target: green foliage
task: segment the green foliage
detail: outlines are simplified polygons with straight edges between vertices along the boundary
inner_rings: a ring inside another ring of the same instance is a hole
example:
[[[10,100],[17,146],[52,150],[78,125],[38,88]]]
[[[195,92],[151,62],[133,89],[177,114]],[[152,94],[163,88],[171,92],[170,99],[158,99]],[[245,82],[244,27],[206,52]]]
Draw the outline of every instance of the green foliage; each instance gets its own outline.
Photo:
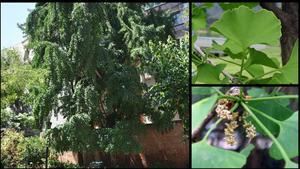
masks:
[[[1,109],[1,128],[13,128],[19,131],[21,130],[34,129],[36,128],[34,116],[27,113],[20,113],[18,114],[10,109]]]
[[[196,82],[200,82],[214,84],[220,84],[225,83],[221,80],[220,75],[222,71],[223,71],[226,66],[226,64],[219,64],[215,66],[214,66],[210,64],[205,63],[197,66],[197,74],[194,78]]]
[[[1,51],[1,127],[12,128],[19,130],[23,130],[36,128],[34,116],[31,113],[30,105],[36,100],[36,94],[42,90],[44,86],[44,77],[48,72],[44,69],[33,69],[30,64],[26,62],[22,62],[20,56],[15,49],[5,49]],[[6,109],[10,107],[13,109]]]
[[[291,158],[298,156],[299,151],[298,147],[299,141],[298,127],[297,127],[299,123],[298,122],[298,112],[294,112],[294,114],[289,118],[287,120],[278,122],[280,129],[281,130],[279,135],[277,138],[278,140],[282,145],[284,149],[287,153],[287,155]],[[279,150],[277,146],[273,145],[272,146],[270,150],[270,155],[274,158],[278,160],[279,159],[283,159],[283,157]],[[297,143],[295,144],[289,144],[291,143]]]
[[[52,168],[83,168],[81,167],[77,164],[69,163],[61,162],[57,160],[51,160],[53,161],[49,161],[49,167]]]
[[[209,88],[209,89],[205,87],[193,87],[192,90],[193,95],[207,95],[216,93],[217,91],[220,87]]]
[[[279,73],[274,74],[271,81],[268,83],[290,83],[297,84],[298,82],[298,76],[299,72],[298,65],[298,59],[299,55],[298,50],[298,40],[297,40],[294,45],[292,52],[292,53],[288,62],[288,63],[281,68]]]
[[[18,145],[24,141],[24,137],[22,133],[19,133],[17,132],[13,129],[7,129],[5,132],[1,133],[1,168],[4,167],[13,168],[20,167],[24,166],[22,164],[22,159],[21,157],[23,149]]]
[[[11,125],[9,124],[11,120],[13,117],[13,112],[9,110],[3,109],[1,109],[1,128],[6,128],[4,127]]]
[[[213,7],[213,3],[207,3],[203,4],[200,6],[198,6],[193,3],[192,6],[192,20],[193,20],[192,24],[192,28],[194,32],[195,33],[197,33],[194,31],[198,31],[199,29],[203,29],[207,27],[206,22],[207,13],[206,15],[206,9]]]
[[[235,152],[218,148],[214,147],[210,145],[205,141],[201,141],[201,142],[192,145],[192,167],[195,168],[216,168],[220,167],[229,168],[240,168],[246,163],[246,159],[247,157],[242,154]]]
[[[236,102],[241,104],[245,111],[250,113],[250,116],[246,118],[251,121],[254,125],[258,133],[262,134],[272,139],[273,143],[269,151],[270,156],[277,160],[283,159],[286,163],[285,168],[299,166],[290,160],[298,155],[298,112],[293,112],[288,108],[290,99],[299,97],[296,95],[286,95],[280,92],[275,88],[270,94],[262,88],[252,88],[247,91],[253,98],[244,99],[240,97],[235,98],[239,100]],[[214,127],[211,127],[202,140],[198,143],[194,143],[192,146],[192,167],[206,167],[204,168],[215,167],[229,167],[240,168],[245,164],[247,157],[254,146],[248,146],[240,152],[240,153],[222,149],[209,145],[206,139]],[[218,91],[216,92],[211,92],[211,96],[200,100],[192,105],[192,127],[194,131],[205,119],[208,113],[210,113],[215,104],[217,99],[224,98],[228,96],[221,93],[217,88],[207,87],[202,87],[194,91],[199,95],[209,94],[199,90],[205,88],[209,91]],[[217,125],[220,121],[219,119],[216,123]]]
[[[25,165],[26,166],[35,168],[36,167],[42,167],[45,162],[46,152],[46,148],[43,140],[37,136],[33,136],[35,137],[29,137],[25,138],[24,142],[21,143],[20,146],[23,150],[21,155],[22,161]]]
[[[211,57],[210,51],[222,51],[233,59],[233,61],[224,60],[222,57],[215,57],[225,62],[232,63],[239,66],[240,70],[237,72],[228,72],[233,78],[227,76],[221,76],[223,69],[212,69],[213,66],[206,66],[210,63],[205,59],[193,59],[193,61],[197,67],[197,75],[193,75],[193,83],[225,83],[260,84],[264,83],[271,84],[294,84],[298,83],[298,40],[294,45],[293,53],[291,54],[289,62],[285,66],[280,66],[276,58],[272,58],[261,51],[254,49],[252,45],[258,44],[273,45],[277,45],[281,35],[281,24],[279,19],[271,12],[264,9],[257,11],[252,10],[251,8],[257,5],[256,3],[220,3],[220,5],[225,11],[219,20],[212,24],[210,30],[218,33],[226,38],[225,43],[221,45],[213,42],[212,47],[205,51],[205,55],[200,57]],[[215,80],[207,79],[207,75],[202,72],[210,72],[213,76]],[[199,19],[195,18],[191,23],[197,23]],[[202,8],[206,9],[205,5],[202,7],[195,7],[203,10]],[[269,72],[265,72],[266,67],[271,70]],[[228,66],[224,70],[225,71],[229,70]]]
[[[165,44],[161,42],[156,44],[154,42],[150,42],[149,46],[150,48],[150,52],[152,57],[147,59],[145,64],[145,68],[148,73],[154,76],[156,84],[149,86],[145,96],[148,100],[147,101],[147,105],[150,106],[149,116],[160,131],[163,131],[172,127],[172,120],[177,112],[182,120],[183,120],[185,132],[187,135],[189,122],[188,109],[188,101],[187,103],[188,95],[188,50],[188,38],[186,35],[184,38],[179,40],[175,40],[170,37]]]
[[[68,150],[79,151],[101,149],[107,152],[139,152],[140,148],[134,137],[143,128],[139,121],[140,115],[147,114],[146,99],[143,95],[145,91],[138,76],[143,72],[145,59],[149,57],[149,51],[148,42],[166,41],[168,34],[171,30],[171,20],[169,14],[149,12],[146,16],[143,10],[143,4],[119,3],[48,3],[41,6],[39,4],[29,15],[25,24],[24,30],[29,39],[29,46],[34,50],[33,67],[46,69],[50,72],[45,78],[46,85],[45,89],[39,91],[33,105],[33,110],[37,123],[41,128],[45,120],[49,122],[50,112],[60,113],[66,118],[67,122],[52,129],[47,132],[49,144],[58,151],[64,151]]]
[[[1,108],[3,109],[13,104],[18,99],[22,100],[26,104],[31,104],[34,99],[30,91],[37,89],[43,86],[44,81],[43,78],[47,73],[44,69],[32,69],[28,63],[22,63],[19,55],[15,50],[11,49],[6,49],[2,51],[1,58]]]
[[[285,120],[294,114],[294,112],[288,108],[287,109],[288,104],[283,104],[283,103],[279,101],[285,100],[287,99],[280,99],[276,100],[272,100],[258,101],[249,102],[248,105],[255,109],[257,109],[263,112],[274,119],[282,121]],[[257,114],[257,115],[263,123],[271,132],[273,134],[277,136],[279,132],[279,125],[275,123],[271,120],[267,118],[260,114]],[[249,90],[248,91],[249,95],[255,98],[271,96],[275,96],[270,94],[269,94],[262,89],[257,88],[253,88]],[[258,125],[257,127],[257,131],[261,132],[262,134],[266,134]],[[257,123],[252,119],[250,120],[254,123]]]
[[[43,139],[39,138],[38,136],[30,137],[24,137],[23,133],[19,132],[18,132],[14,129],[7,129],[1,135],[1,163],[2,167],[14,168],[19,167],[42,167],[45,161],[45,145]]]

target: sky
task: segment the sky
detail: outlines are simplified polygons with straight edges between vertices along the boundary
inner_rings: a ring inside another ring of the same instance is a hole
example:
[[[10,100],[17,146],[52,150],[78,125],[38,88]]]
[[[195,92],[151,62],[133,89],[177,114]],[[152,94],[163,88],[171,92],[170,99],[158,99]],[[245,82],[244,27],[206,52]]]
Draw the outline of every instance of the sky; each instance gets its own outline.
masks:
[[[24,39],[22,31],[18,28],[17,23],[25,23],[27,16],[29,13],[28,9],[34,9],[35,5],[35,3],[1,3],[1,49],[12,46],[23,41]]]

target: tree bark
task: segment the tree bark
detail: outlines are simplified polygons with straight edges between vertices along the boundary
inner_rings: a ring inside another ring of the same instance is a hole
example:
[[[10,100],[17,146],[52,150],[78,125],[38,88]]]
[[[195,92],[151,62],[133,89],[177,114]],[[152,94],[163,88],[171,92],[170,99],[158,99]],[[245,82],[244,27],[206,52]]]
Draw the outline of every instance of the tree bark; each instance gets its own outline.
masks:
[[[285,65],[288,61],[292,51],[294,44],[298,37],[298,10],[299,6],[298,2],[290,2],[282,3],[282,7],[281,9],[277,7],[275,3],[261,2],[260,4],[262,8],[264,8],[273,12],[281,22],[282,26],[281,32],[282,30],[282,35],[280,40],[281,48],[282,65]]]
[[[83,156],[82,152],[78,152],[78,164],[81,166],[85,165],[83,164],[84,160],[83,162]]]

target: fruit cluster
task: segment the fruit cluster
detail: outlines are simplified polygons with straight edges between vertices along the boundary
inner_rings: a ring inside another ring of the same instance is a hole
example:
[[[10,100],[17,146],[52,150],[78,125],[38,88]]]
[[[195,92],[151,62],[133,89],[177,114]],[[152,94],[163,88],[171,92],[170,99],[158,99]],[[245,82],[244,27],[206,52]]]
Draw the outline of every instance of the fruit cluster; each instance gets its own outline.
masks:
[[[247,138],[251,139],[255,137],[256,135],[256,130],[253,124],[251,124],[251,122],[246,121],[248,114],[247,112],[244,112],[242,116],[238,113],[240,112],[232,112],[229,110],[233,103],[231,102],[233,101],[229,101],[226,99],[221,99],[220,101],[219,99],[217,106],[215,110],[217,114],[217,116],[225,120],[230,121],[227,123],[225,123],[226,127],[224,130],[225,135],[225,139],[227,143],[227,144],[231,145],[231,146],[236,144],[237,143],[236,139],[234,135],[235,129],[239,127],[238,121],[239,122],[243,122],[243,125],[241,125],[245,128],[246,136]]]

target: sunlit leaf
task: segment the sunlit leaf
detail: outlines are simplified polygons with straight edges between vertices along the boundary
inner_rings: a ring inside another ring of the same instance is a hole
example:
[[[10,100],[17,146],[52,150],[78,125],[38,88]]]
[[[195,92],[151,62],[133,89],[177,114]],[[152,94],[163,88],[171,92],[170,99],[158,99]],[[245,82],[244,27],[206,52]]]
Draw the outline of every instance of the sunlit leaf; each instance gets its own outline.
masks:
[[[286,84],[290,84],[290,83],[294,84],[298,84],[298,56],[299,58],[298,51],[298,40],[297,40],[294,46],[292,53],[288,62],[285,66],[283,66],[280,73],[275,73],[272,79],[269,83],[272,84],[281,83]]]
[[[291,117],[286,120],[279,123],[280,127],[280,133],[277,139],[280,143],[285,151],[286,151],[287,155],[291,158],[298,156],[298,143],[299,145],[298,138],[299,134],[298,133],[298,112],[295,112]],[[279,150],[275,144],[274,145],[274,142],[269,151],[270,155],[277,160],[281,159],[283,158]]]
[[[257,77],[264,74],[264,69],[262,65],[257,64],[253,64],[253,65],[248,66],[244,69],[253,77]]]
[[[205,140],[201,141],[202,142],[192,144],[192,168],[221,168],[219,167],[226,168],[241,168],[246,162],[246,156],[240,153],[211,146]]]
[[[196,84],[197,82],[208,83],[218,84],[222,83],[221,78],[220,80],[220,75],[223,70],[224,69],[226,65],[224,64],[219,64],[215,66],[214,66],[210,64],[200,64],[202,65],[198,65],[197,70],[197,79]]]
[[[264,53],[253,48],[249,48],[249,57],[246,63],[245,64],[246,67],[250,65],[257,64],[258,64],[274,68],[278,68],[277,64],[273,62],[274,61],[270,58]]]
[[[241,6],[232,10],[229,10],[223,13],[222,17],[211,26],[211,30],[219,33],[227,38],[227,40],[224,45],[224,46],[229,48],[233,53],[239,53],[246,50],[249,47],[254,44],[266,44],[273,45],[277,44],[278,40],[281,35],[281,26],[280,21],[272,12],[263,9],[257,12],[256,12],[245,6]]]

